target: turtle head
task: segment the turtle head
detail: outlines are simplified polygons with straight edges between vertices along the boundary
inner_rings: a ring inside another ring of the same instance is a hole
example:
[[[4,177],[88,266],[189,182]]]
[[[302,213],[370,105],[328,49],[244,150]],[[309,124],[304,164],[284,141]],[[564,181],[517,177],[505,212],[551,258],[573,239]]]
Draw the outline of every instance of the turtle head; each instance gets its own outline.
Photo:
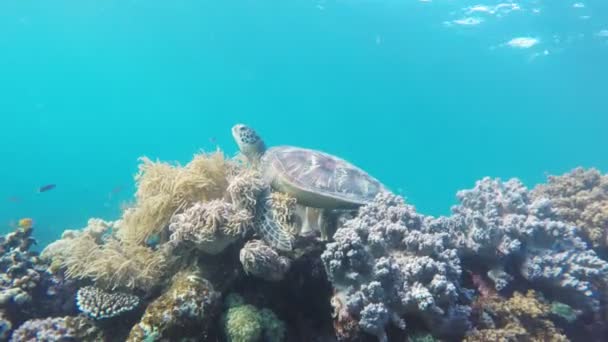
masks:
[[[239,148],[240,152],[244,154],[248,158],[250,162],[254,162],[259,160],[260,156],[264,153],[266,149],[265,145],[263,141],[257,133],[251,128],[243,124],[237,124],[232,127],[232,134]]]

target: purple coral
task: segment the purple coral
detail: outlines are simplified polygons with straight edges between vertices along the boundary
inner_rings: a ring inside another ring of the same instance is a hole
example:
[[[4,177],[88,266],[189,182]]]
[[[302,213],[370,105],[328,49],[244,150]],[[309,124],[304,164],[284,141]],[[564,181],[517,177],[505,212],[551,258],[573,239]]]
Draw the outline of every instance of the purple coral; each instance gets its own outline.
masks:
[[[348,221],[338,229],[334,237],[335,241],[327,245],[322,257],[329,278],[337,291],[335,303],[345,303],[347,316],[357,317],[361,330],[377,336],[382,342],[388,340],[384,330],[390,321],[404,329],[406,323],[399,317],[405,314],[416,315],[427,321],[437,334],[462,335],[468,328],[468,307],[457,305],[461,295],[458,284],[461,272],[460,263],[456,250],[447,247],[449,236],[444,232],[432,232],[427,225],[425,217],[416,213],[413,207],[405,204],[402,198],[389,193],[380,193],[372,203],[361,208],[357,217]],[[463,324],[450,324],[451,319]],[[451,332],[442,329],[450,326]]]
[[[532,199],[528,190],[519,180],[514,179],[504,182],[498,179],[484,178],[476,183],[473,189],[460,191],[457,195],[460,204],[452,208],[453,213],[452,217],[433,220],[430,225],[434,231],[449,232],[454,246],[463,257],[473,257],[490,269],[489,276],[497,281],[497,288],[505,287],[513,274],[508,275],[504,267],[510,262],[515,262],[522,275],[536,285],[551,289],[555,293],[561,293],[563,300],[578,307],[595,311],[599,308],[598,289],[595,284],[608,285],[608,263],[600,259],[579,236],[580,231],[575,227],[562,222],[557,218],[553,210],[551,201],[542,197]]]
[[[35,319],[29,320],[24,323],[12,333],[11,342],[27,342],[77,340],[78,341],[98,341],[103,340],[101,333],[90,321],[83,317],[78,316],[76,317],[60,317],[41,319]]]

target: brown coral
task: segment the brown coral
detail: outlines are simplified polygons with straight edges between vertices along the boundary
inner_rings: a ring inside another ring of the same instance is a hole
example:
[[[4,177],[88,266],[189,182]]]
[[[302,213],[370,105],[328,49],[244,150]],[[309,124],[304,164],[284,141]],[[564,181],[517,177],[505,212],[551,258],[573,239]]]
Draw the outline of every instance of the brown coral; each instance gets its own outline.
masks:
[[[298,235],[298,230],[297,226],[295,223],[295,217],[297,201],[295,198],[285,193],[279,192],[273,192],[270,197],[271,201],[271,206],[273,213],[273,217],[284,227],[293,235]]]
[[[517,292],[506,301],[495,295],[488,297],[480,298],[476,304],[480,309],[481,324],[467,336],[465,340],[470,342],[477,341],[549,341],[556,342],[569,341],[547,317],[550,311],[550,306],[539,299],[534,291],[530,290],[525,296]]]
[[[180,336],[192,335],[204,338],[208,325],[212,323],[212,318],[217,312],[220,296],[214,289],[210,282],[203,278],[197,272],[183,271],[175,275],[171,287],[158,298],[148,306],[140,322],[133,327],[127,340],[128,342],[166,340],[178,331]]]
[[[549,176],[547,184],[538,185],[532,192],[534,197],[545,197],[550,199],[557,215],[563,221],[578,226],[592,243],[594,247],[608,246],[608,175],[603,175],[596,169],[577,168],[561,176]]]

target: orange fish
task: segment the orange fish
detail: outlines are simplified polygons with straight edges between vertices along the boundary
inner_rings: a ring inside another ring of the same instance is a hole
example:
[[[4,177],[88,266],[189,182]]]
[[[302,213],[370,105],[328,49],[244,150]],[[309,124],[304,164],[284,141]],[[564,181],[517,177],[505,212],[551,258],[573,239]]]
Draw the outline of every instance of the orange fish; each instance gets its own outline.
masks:
[[[23,218],[18,221],[18,225],[20,228],[24,228],[27,229],[32,228],[34,222],[33,219],[29,218]]]

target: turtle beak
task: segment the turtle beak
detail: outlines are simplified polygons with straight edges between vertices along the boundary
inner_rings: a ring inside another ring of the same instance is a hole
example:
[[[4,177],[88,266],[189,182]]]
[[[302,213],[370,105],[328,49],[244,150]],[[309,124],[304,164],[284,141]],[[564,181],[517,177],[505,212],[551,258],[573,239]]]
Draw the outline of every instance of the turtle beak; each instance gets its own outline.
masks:
[[[238,135],[239,130],[245,125],[242,124],[237,124],[232,127],[232,133],[234,137],[237,137]]]

